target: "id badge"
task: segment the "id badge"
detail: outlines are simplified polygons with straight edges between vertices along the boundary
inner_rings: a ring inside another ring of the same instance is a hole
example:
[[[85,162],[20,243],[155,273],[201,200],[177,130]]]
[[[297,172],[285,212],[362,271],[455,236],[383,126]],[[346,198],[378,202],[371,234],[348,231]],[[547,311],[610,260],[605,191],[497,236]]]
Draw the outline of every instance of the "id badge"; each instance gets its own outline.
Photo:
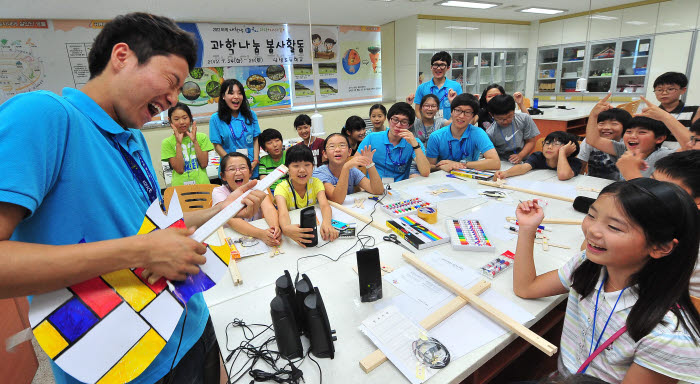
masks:
[[[195,181],[186,181],[182,184],[185,185],[194,185],[195,183]]]
[[[438,109],[438,112],[436,113],[435,118],[444,118],[444,114],[443,109]]]
[[[246,148],[239,148],[235,151],[242,154],[245,156],[248,156],[248,149]]]

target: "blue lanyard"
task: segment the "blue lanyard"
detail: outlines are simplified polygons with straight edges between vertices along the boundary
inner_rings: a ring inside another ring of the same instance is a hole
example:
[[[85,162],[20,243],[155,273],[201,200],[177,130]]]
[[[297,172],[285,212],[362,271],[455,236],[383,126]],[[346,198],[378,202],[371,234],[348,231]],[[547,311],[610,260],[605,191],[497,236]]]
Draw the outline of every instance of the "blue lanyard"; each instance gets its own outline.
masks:
[[[240,122],[240,123],[243,128],[241,134],[238,136],[235,135],[235,132],[233,128],[232,127],[231,122],[229,122],[228,126],[231,134],[234,140],[240,140],[247,131],[247,126],[244,122]],[[230,121],[233,121],[233,117],[232,120]]]
[[[600,293],[603,289],[603,286],[608,277],[606,276],[601,283],[599,289],[597,293],[595,307],[594,311],[593,326],[591,338],[591,344],[589,350],[589,356],[591,355],[592,351],[597,350],[605,330],[607,326],[622,295],[626,289],[626,287],[622,289],[612,309],[608,318],[605,323],[603,328],[595,345],[595,348],[593,348],[593,342],[595,334],[595,330],[598,304]],[[585,372],[590,364],[584,368],[581,373],[585,373]]]
[[[468,138],[464,138],[460,140],[459,139],[460,145],[459,144],[460,151],[461,153],[457,156],[457,160],[452,160],[455,161],[461,161],[464,156],[466,158],[468,154],[466,150],[468,146],[469,141]],[[454,159],[453,148],[452,146],[453,140],[449,140],[448,143],[450,156]],[[468,160],[473,161],[470,156]]]
[[[516,148],[514,140],[514,125],[511,121],[512,134],[511,137],[513,145],[512,152],[513,150],[513,154],[517,154],[516,149],[515,151]],[[497,123],[496,122],[497,127],[496,128],[500,133],[504,141],[504,144],[506,145],[506,149],[507,151],[509,147],[508,142],[503,134],[503,132],[501,129],[497,129],[501,126]]]
[[[407,161],[405,159],[402,163],[401,161],[402,157],[403,147],[399,147],[399,152],[398,157],[399,161],[395,161],[392,157],[392,145],[390,144],[385,144],[387,155],[387,157],[391,163],[395,166],[400,166],[405,165]]]
[[[111,139],[116,149],[118,149],[123,159],[131,172],[134,179],[140,186],[149,204],[157,200],[161,203],[158,191],[155,187],[157,184],[141,155],[137,153],[138,158],[143,170],[138,165],[132,155],[119,145],[115,138],[112,135]]]
[[[449,93],[448,87],[444,85],[442,88],[438,88],[436,85],[432,85],[434,86],[431,86],[430,91],[433,95],[434,94],[439,97],[440,105],[442,105],[442,103],[447,97]],[[444,92],[442,92],[446,90],[448,91]],[[442,96],[439,95],[442,94]]]

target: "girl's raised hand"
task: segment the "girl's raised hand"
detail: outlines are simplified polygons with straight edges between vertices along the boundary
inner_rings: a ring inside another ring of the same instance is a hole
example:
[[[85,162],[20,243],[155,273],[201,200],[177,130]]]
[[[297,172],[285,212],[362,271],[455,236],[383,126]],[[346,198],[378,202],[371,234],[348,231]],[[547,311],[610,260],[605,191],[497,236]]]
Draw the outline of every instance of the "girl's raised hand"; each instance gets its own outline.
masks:
[[[527,200],[529,201],[522,202],[517,206],[516,215],[520,229],[529,229],[536,230],[537,228],[542,222],[544,218],[544,212],[536,200]]]
[[[183,138],[184,140],[185,133],[180,133],[176,127],[172,126],[174,136],[175,136],[177,144],[182,144]]]
[[[192,122],[191,129],[186,132],[187,135],[191,140],[194,143],[196,140],[197,127],[195,121],[194,123],[194,119]]]

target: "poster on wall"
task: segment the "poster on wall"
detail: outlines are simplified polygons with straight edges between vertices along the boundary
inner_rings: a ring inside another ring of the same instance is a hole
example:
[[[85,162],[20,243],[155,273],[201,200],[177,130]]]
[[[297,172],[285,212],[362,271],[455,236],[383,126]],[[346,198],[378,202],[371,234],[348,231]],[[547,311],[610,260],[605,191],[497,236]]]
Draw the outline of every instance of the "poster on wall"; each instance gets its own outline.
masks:
[[[324,26],[312,26],[311,31],[312,35],[313,57],[315,62],[338,62],[338,35],[339,29],[338,27]]]
[[[237,79],[243,84],[250,107],[259,110],[287,108],[291,106],[291,97],[289,77],[287,73],[291,68],[291,66],[272,65],[266,66],[230,67],[224,67],[224,79]]]
[[[381,98],[382,93],[381,74],[381,40],[379,27],[349,26],[343,26],[339,27],[340,52],[341,56],[338,71],[340,75],[339,92],[344,101],[363,99]]]
[[[317,63],[316,66],[316,70],[318,81],[319,102],[335,102],[342,101],[339,94],[338,75],[338,63]]]
[[[195,35],[200,47],[200,66],[228,66],[279,65],[311,62],[308,52],[310,49],[308,27],[297,25],[220,24],[206,23],[188,23],[183,25],[185,29],[196,34]]]
[[[292,101],[294,106],[310,105],[314,103],[315,88],[314,71],[311,64],[293,64],[293,96]]]
[[[42,89],[60,94],[64,86],[79,88],[89,80],[89,71],[87,65],[87,54],[92,40],[102,27],[103,22],[90,20],[55,20],[0,19],[0,104],[17,94]]]

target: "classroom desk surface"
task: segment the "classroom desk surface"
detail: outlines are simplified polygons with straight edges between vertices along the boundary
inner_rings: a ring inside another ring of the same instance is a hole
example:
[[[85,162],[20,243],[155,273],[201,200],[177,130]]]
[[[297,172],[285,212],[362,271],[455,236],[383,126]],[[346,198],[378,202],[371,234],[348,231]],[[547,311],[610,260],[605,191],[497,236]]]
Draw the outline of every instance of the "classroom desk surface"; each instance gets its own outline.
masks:
[[[531,115],[540,133],[536,138],[544,138],[550,133],[556,131],[566,131],[581,136],[585,136],[585,131],[591,107],[586,106],[582,107],[578,107],[569,110],[554,108],[540,109],[545,113],[542,115]]]
[[[590,113],[591,107],[578,107],[571,109],[561,109],[554,107],[556,108],[549,108],[539,109],[545,113],[542,115],[530,115],[535,120],[546,120],[569,121],[582,118],[588,117]]]
[[[400,294],[399,290],[387,282],[383,284],[383,299],[374,303],[361,303],[359,299],[358,278],[354,271],[356,247],[335,262],[323,257],[315,257],[296,261],[302,256],[322,253],[335,259],[354,244],[354,240],[340,239],[319,248],[303,249],[285,237],[282,247],[285,253],[274,257],[264,254],[240,259],[238,265],[244,284],[235,287],[228,275],[205,294],[223,358],[243,340],[241,330],[229,325],[236,317],[250,324],[271,324],[269,303],[274,297],[274,282],[287,268],[294,279],[297,272],[306,273],[314,285],[318,287],[324,300],[332,329],[336,329],[335,359],[315,359],[321,365],[324,382],[331,383],[401,383],[409,381],[388,361],[366,375],[360,367],[358,362],[376,349],[373,343],[361,333],[358,327],[362,321],[376,311],[375,304]],[[434,383],[459,382],[471,374],[514,340],[516,336],[509,332],[453,361],[429,381]],[[535,245],[535,259],[537,271],[541,273],[558,268],[577,252],[584,237],[578,225],[550,225],[552,242],[569,245],[571,249],[551,248],[546,253],[539,245]],[[565,299],[565,295],[534,300],[526,300],[516,297],[512,290],[512,268],[490,281],[493,289],[536,317],[527,326],[534,324]],[[436,250],[475,270],[506,250],[515,251],[516,238],[506,241],[491,237],[497,252],[455,251],[449,243],[415,252],[419,257]],[[491,198],[480,198],[442,201],[438,203],[438,228],[444,229],[444,219],[461,217],[481,209],[488,209]],[[391,184],[392,190],[410,194],[413,187],[446,183],[462,183],[477,191],[494,188],[479,185],[473,180],[465,181],[447,178],[444,172],[435,172],[427,178],[418,178]],[[557,184],[601,188],[611,181],[585,176],[578,176],[566,182],[558,182],[553,171],[537,170],[512,179],[531,181],[551,181]],[[383,263],[397,269],[406,265],[401,256],[405,250],[400,246],[381,240],[384,233],[368,226],[362,233],[374,237]],[[548,204],[545,209],[546,217],[583,219],[584,215],[573,210],[571,203],[547,198]],[[314,363],[306,359],[300,366],[307,384],[319,382],[319,371]],[[510,191],[514,213],[516,202],[535,197],[519,192]],[[240,359],[232,369],[232,360],[226,364],[232,375],[241,368],[246,359]],[[384,221],[388,217],[378,209],[373,216],[376,221]],[[292,223],[299,223],[298,210],[291,213]],[[597,193],[580,191],[579,195],[595,197]],[[259,364],[255,366],[269,372],[269,367]],[[308,347],[308,339],[302,338],[305,351]],[[210,241],[214,244],[220,244],[215,235]],[[252,224],[263,227],[263,219]],[[250,376],[246,375],[242,382],[250,382]],[[273,335],[273,331],[267,331],[264,338]],[[235,233],[226,228],[227,236]],[[254,331],[258,332],[263,328],[255,326]],[[511,166],[504,162],[502,169]],[[558,339],[549,341],[558,345]]]

